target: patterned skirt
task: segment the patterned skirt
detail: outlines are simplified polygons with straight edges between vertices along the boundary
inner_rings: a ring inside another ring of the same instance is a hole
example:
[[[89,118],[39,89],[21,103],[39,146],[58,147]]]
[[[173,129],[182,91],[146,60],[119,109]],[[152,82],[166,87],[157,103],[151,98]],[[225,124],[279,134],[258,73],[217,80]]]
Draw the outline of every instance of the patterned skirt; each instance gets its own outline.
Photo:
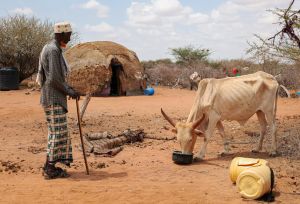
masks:
[[[66,112],[66,111],[62,106],[55,104],[56,105],[52,105],[45,108],[44,109],[46,116],[48,127],[48,135],[47,156],[48,162],[54,164],[58,162],[68,165],[73,162],[72,150],[70,134],[69,136],[68,132]]]

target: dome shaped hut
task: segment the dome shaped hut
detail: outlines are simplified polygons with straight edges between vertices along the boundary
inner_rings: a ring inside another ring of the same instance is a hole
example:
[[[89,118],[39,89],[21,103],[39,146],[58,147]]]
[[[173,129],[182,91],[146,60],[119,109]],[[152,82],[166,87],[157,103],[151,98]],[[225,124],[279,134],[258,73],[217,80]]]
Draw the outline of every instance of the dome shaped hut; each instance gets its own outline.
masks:
[[[88,104],[92,96],[118,96],[141,95],[146,87],[143,68],[135,52],[134,52],[119,44],[108,41],[98,41],[94,42],[88,42],[77,45],[67,50],[64,55],[70,71],[67,77],[67,82],[78,92],[86,97],[81,108],[81,121]]]
[[[144,75],[142,66],[137,56],[134,52],[119,44],[108,41],[98,41],[94,42],[90,42],[79,44],[67,50],[64,54],[70,70],[70,72],[67,78],[68,83],[77,91],[82,95],[107,96],[115,96],[136,95],[143,94],[143,89],[146,89],[143,77]]]

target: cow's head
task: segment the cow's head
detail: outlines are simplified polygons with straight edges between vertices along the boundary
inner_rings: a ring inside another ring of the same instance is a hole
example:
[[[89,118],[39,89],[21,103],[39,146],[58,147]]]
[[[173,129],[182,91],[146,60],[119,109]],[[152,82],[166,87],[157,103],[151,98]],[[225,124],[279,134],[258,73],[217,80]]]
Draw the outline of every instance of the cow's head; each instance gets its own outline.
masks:
[[[192,123],[188,123],[180,122],[174,123],[172,119],[166,115],[166,114],[161,108],[161,112],[164,117],[174,128],[173,130],[172,128],[172,132],[176,133],[177,139],[180,145],[182,153],[192,153],[196,140],[197,136],[202,136],[203,132],[197,129],[196,129],[201,123],[204,119],[204,116],[198,120]]]

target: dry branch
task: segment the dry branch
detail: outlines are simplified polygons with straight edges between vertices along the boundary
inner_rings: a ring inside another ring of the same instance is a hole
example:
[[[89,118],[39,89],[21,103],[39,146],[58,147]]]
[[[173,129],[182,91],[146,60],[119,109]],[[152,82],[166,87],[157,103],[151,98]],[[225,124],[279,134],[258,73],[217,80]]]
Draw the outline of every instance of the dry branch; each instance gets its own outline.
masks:
[[[89,153],[93,152],[94,148],[93,144],[90,143],[86,138],[87,137],[83,137],[84,147],[85,145],[85,151]]]
[[[156,140],[175,140],[176,138],[176,136],[171,137],[167,137],[166,135],[166,137],[162,137],[154,136],[146,135],[144,138]]]
[[[106,132],[100,133],[94,133],[86,134],[84,138],[84,142],[86,149],[86,151],[90,153],[92,152],[96,155],[113,156],[119,152],[123,149],[122,145],[129,143],[142,142],[144,138],[145,134],[142,129],[134,130],[129,130],[129,129],[116,136],[114,136]]]
[[[300,49],[300,40],[299,36],[295,33],[294,28],[300,22],[298,22],[299,20],[297,14],[300,12],[298,11],[291,11],[291,8],[294,3],[294,0],[292,0],[289,5],[287,9],[284,12],[283,16],[277,13],[284,21],[285,22],[280,24],[284,24],[282,29],[273,36],[269,38],[268,39],[268,40],[272,40],[273,44],[275,44],[275,40],[278,35],[281,34],[281,41],[283,38],[285,33],[286,34],[287,34],[289,38],[297,44],[299,49]],[[290,13],[292,14],[289,14]]]

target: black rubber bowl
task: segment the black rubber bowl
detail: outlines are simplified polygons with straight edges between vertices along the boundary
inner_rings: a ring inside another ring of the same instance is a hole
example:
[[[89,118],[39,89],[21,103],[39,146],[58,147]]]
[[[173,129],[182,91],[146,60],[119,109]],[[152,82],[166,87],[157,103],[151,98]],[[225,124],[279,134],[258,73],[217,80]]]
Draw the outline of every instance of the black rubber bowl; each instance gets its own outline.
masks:
[[[192,152],[191,154],[185,154],[180,151],[174,151],[172,156],[172,160],[177,164],[191,164],[193,161],[193,156]]]

